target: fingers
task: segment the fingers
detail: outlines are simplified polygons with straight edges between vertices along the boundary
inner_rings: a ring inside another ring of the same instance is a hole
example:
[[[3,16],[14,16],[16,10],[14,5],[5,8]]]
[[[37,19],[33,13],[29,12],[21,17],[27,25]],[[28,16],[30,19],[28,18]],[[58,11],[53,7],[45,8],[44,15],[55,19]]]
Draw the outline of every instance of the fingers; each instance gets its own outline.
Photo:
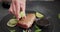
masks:
[[[15,15],[17,19],[19,19],[20,7],[19,2],[17,1],[12,0],[12,1],[9,11],[10,12]]]
[[[22,10],[23,11],[25,16],[22,18],[26,18],[25,12],[26,2],[25,0],[22,0],[20,3]]]
[[[26,1],[25,0],[21,0],[20,3],[22,10],[23,11],[25,11]]]
[[[19,1],[17,1],[15,2],[16,8],[16,16],[19,21],[20,15],[19,17],[20,9],[20,5]]]
[[[14,0],[12,3],[12,7],[14,15],[16,15],[16,6]]]
[[[9,14],[10,13],[14,14],[13,11],[12,7],[13,8],[11,3],[9,10]]]
[[[22,10],[24,13],[25,14],[25,7],[26,1],[24,0],[12,0],[12,1],[9,11],[16,16],[16,17],[18,21],[20,17],[19,15],[20,11],[20,8],[22,8]],[[27,16],[25,16],[25,17],[26,17]]]
[[[11,13],[15,15],[16,15],[16,10],[15,6],[14,1],[13,1],[10,6],[9,11]]]

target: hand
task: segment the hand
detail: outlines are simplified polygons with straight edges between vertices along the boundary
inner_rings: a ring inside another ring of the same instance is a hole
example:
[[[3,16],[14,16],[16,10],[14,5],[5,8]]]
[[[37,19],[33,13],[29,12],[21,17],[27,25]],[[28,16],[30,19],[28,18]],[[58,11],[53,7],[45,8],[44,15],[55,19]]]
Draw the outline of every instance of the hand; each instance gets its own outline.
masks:
[[[9,12],[10,12],[14,15],[16,16],[17,20],[21,19],[20,18],[19,14],[21,9],[22,9],[22,10],[25,14],[25,8],[26,0],[12,0],[12,2],[10,6]]]

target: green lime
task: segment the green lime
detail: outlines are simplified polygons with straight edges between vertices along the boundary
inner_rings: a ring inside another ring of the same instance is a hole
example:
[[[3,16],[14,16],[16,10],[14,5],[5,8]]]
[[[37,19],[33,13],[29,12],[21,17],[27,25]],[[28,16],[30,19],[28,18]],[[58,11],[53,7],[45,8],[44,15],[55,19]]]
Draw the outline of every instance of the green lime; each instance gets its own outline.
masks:
[[[43,16],[45,15],[40,14],[42,13],[36,12],[36,17],[41,18],[45,17]]]
[[[7,22],[7,26],[12,27],[16,26],[16,25],[18,21],[15,19],[11,19]]]
[[[22,11],[21,10],[19,17],[20,15],[20,18],[25,16],[25,13]]]

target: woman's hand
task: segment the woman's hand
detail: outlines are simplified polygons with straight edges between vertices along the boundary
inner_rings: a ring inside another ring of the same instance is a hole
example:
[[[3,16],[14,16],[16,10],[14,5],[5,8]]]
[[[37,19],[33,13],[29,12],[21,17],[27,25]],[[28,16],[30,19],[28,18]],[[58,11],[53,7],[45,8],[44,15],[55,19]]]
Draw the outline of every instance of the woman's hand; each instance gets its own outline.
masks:
[[[25,14],[25,10],[26,0],[12,0],[12,2],[10,6],[9,12],[10,12],[14,15],[16,16],[17,20],[21,19],[20,18],[19,14],[21,9],[22,9],[22,10]]]

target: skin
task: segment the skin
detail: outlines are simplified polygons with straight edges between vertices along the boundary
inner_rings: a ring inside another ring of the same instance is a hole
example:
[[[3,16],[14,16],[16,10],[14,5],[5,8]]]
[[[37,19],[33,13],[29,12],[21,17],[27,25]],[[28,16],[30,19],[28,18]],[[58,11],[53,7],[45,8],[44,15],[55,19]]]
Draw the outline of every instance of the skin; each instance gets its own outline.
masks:
[[[19,14],[21,9],[22,9],[22,10],[25,14],[25,8],[26,0],[12,0],[12,2],[10,6],[9,11],[10,12],[16,16],[17,20],[21,19],[20,18]]]
[[[25,14],[25,12],[26,0],[11,0],[11,5],[10,4],[9,12],[16,16],[16,19],[19,20],[20,18],[19,14],[21,9]],[[4,0],[2,1],[7,1],[9,2],[10,0],[8,1],[8,0]],[[27,16],[23,17],[24,18]],[[0,1],[1,3],[1,0]]]

